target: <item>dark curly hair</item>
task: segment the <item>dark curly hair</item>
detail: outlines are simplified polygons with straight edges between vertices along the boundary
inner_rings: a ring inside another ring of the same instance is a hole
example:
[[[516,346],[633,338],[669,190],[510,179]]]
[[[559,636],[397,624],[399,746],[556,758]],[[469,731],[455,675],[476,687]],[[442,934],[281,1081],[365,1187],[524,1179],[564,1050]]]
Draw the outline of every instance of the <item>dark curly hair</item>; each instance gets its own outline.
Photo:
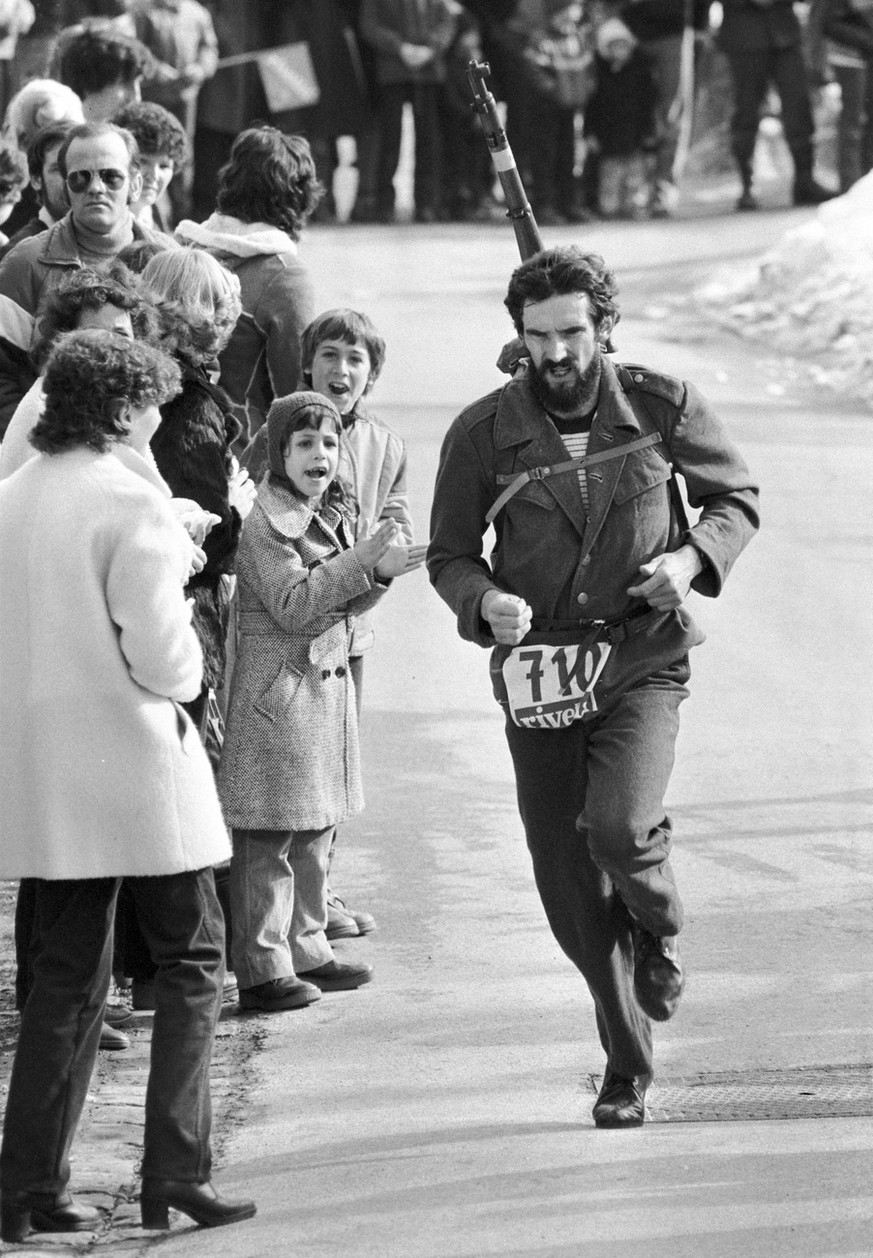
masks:
[[[363,343],[366,347],[370,360],[370,375],[367,386],[367,393],[378,377],[384,364],[386,349],[385,342],[368,316],[348,308],[337,308],[322,313],[306,326],[301,335],[301,372],[308,385],[311,385],[311,368],[318,346],[326,340],[337,340],[352,345]]]
[[[585,253],[578,246],[570,245],[540,251],[521,264],[512,275],[504,304],[509,312],[519,336],[524,337],[524,323],[523,314],[525,305],[544,301],[551,297],[580,293],[588,297],[595,326],[599,327],[603,320],[617,315],[618,307],[615,299],[617,291],[614,279],[601,256],[593,253]]]
[[[93,24],[83,24],[62,30],[58,36],[53,62],[53,76],[72,89],[81,97],[98,93],[119,81],[130,85],[138,78],[152,75],[156,63],[151,53],[140,41],[98,21]]]
[[[159,349],[99,329],[88,329],[64,334],[57,341],[47,363],[44,379],[45,408],[30,436],[31,443],[42,453],[56,454],[81,445],[103,453],[115,442],[124,439],[130,430],[127,408],[163,404],[178,393],[181,387],[180,369],[172,359]]]
[[[69,120],[60,120],[48,124],[40,129],[30,142],[27,148],[27,160],[30,177],[34,179],[41,179],[46,155],[50,149],[63,143],[75,127],[75,123]]]
[[[134,240],[116,254],[116,260],[124,264],[131,272],[140,275],[149,261],[159,253],[163,252],[167,246],[154,239],[147,240],[143,238]]]
[[[116,258],[106,269],[80,268],[45,296],[38,312],[34,344],[30,355],[37,372],[45,364],[53,344],[60,334],[76,330],[82,310],[96,310],[108,304],[129,312],[135,338],[157,344],[159,337],[159,320],[156,307],[137,276]]]
[[[178,119],[168,110],[156,102],[146,101],[133,101],[125,105],[113,115],[112,120],[115,124],[129,131],[136,140],[140,153],[152,156],[167,156],[177,168],[183,165],[187,155],[188,143],[184,129]]]
[[[275,127],[264,125],[244,130],[233,143],[228,163],[219,170],[217,207],[220,212],[248,222],[262,222],[281,228],[295,241],[324,195],[324,188],[318,179],[308,140],[298,135],[285,135]]]

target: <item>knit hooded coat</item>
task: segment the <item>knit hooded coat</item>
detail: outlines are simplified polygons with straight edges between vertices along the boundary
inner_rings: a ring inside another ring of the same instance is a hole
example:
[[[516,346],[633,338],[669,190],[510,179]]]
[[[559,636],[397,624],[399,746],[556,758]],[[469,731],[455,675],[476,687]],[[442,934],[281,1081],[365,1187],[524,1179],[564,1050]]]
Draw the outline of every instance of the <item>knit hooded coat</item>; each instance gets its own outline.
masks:
[[[363,568],[354,550],[356,517],[346,506],[317,505],[294,492],[285,475],[282,451],[304,408],[317,428],[325,415],[340,419],[333,404],[318,393],[300,392],[275,402],[268,419],[268,471],[259,486],[257,500],[243,526],[237,557],[239,612],[237,653],[231,687],[218,783],[227,822],[236,829],[319,830],[344,821],[363,808],[355,693],[349,666],[349,648],[354,614],[373,606],[388,588]]]

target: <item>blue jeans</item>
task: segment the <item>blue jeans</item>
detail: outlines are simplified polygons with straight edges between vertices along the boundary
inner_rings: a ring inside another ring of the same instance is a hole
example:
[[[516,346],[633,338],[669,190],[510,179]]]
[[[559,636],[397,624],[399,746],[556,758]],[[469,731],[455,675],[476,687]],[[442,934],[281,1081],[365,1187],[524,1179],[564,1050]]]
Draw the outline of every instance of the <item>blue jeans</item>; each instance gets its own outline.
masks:
[[[24,1007],[7,1102],[0,1159],[0,1187],[4,1193],[62,1194],[70,1178],[69,1153],[93,1073],[111,972],[114,910],[120,879],[36,880],[36,941],[32,988]],[[222,995],[224,927],[211,869],[169,875],[128,879],[138,918],[157,965],[156,1000],[145,1111],[143,1177],[205,1183],[211,1173],[209,1066]]]
[[[556,730],[530,730],[507,723],[507,738],[514,765],[519,805],[538,889],[552,932],[562,949],[585,977],[595,1003],[599,1034],[611,1068],[628,1077],[651,1072],[652,1051],[650,1022],[637,1004],[633,990],[633,952],[629,913],[657,937],[675,935],[682,927],[682,907],[669,862],[671,825],[664,813],[663,799],[673,765],[679,705],[687,695],[688,665],[685,658],[629,690],[599,716]]]
[[[326,937],[329,858],[335,827],[322,830],[308,831],[249,829],[234,829],[229,889],[233,925],[233,967],[241,990],[320,967],[334,958]]]

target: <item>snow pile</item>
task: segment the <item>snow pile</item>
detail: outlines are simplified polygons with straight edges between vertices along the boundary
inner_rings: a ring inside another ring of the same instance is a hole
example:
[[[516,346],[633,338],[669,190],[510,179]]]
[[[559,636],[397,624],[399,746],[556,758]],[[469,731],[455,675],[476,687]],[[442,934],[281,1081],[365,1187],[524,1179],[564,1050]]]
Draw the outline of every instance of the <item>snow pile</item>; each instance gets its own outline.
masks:
[[[750,269],[716,279],[696,295],[723,322],[742,335],[759,338],[789,354],[819,359],[813,370],[818,379],[842,391],[854,392],[873,403],[873,172],[853,186],[848,193],[822,205],[812,220],[788,232],[781,242]]]

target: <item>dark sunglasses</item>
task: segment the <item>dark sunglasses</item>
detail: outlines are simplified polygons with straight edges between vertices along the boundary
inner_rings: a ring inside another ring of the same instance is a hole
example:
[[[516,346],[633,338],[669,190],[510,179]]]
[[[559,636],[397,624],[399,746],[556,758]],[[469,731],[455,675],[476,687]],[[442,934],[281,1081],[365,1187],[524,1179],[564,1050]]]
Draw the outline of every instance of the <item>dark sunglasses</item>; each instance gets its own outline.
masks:
[[[124,184],[128,177],[126,172],[113,168],[103,168],[96,171],[84,169],[70,172],[66,177],[67,187],[75,194],[80,194],[87,190],[91,185],[95,176],[99,176],[100,180],[107,189],[114,191],[119,190]]]

